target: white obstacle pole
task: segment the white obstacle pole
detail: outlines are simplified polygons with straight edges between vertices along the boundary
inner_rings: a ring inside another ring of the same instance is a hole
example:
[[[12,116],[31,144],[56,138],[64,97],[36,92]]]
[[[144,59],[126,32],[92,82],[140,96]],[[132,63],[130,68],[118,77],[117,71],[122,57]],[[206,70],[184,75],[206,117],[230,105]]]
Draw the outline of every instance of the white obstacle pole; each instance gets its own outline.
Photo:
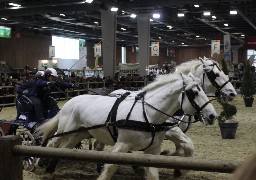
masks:
[[[203,171],[213,172],[232,173],[241,163],[241,161],[227,160],[211,160],[194,158],[184,157],[178,157],[158,155],[149,155],[145,154],[139,155],[128,153],[117,153],[101,152],[90,150],[89,151],[83,150],[60,148],[39,147],[35,146],[29,146],[15,145],[12,152],[16,155],[27,156],[31,156],[52,158],[74,160],[82,160],[90,162],[98,162],[115,164],[132,165],[146,166],[150,167],[169,168],[184,169],[188,170]]]

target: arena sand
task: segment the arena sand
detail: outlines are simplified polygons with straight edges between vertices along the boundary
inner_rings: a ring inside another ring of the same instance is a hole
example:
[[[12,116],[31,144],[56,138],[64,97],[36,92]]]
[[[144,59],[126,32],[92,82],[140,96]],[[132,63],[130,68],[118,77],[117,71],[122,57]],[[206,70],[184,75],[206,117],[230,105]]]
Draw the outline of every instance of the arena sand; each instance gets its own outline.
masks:
[[[221,137],[220,130],[217,123],[211,126],[206,126],[199,122],[192,125],[188,132],[186,133],[193,141],[195,148],[195,157],[199,158],[208,159],[238,160],[243,161],[256,153],[256,116],[255,118],[256,110],[256,103],[255,101],[253,107],[245,107],[241,96],[237,96],[231,103],[237,106],[238,111],[235,119],[239,121],[239,126],[238,126],[235,139],[222,139]],[[61,160],[56,170],[55,175],[55,180],[77,180],[81,179],[92,180],[96,179],[98,176],[95,163],[68,161]],[[233,174],[218,173],[195,171],[187,171],[179,178],[173,178],[173,169],[165,169],[159,168],[160,180],[170,180],[174,179],[183,180],[224,180],[229,179]],[[145,179],[142,173],[135,173],[130,166],[120,166],[119,170],[112,179],[138,180]],[[29,172],[23,171],[23,180],[34,180],[41,179],[44,171],[43,169],[38,168],[33,172]],[[0,119],[13,120],[16,116],[16,109],[13,107],[5,107],[0,114]],[[166,139],[162,146],[162,150],[168,149],[172,151],[175,149],[174,144]],[[220,105],[215,100],[213,103],[217,113],[221,111]],[[65,102],[65,101],[58,102],[61,108]],[[111,151],[111,147],[107,146],[105,151]],[[86,144],[84,148],[89,148]]]

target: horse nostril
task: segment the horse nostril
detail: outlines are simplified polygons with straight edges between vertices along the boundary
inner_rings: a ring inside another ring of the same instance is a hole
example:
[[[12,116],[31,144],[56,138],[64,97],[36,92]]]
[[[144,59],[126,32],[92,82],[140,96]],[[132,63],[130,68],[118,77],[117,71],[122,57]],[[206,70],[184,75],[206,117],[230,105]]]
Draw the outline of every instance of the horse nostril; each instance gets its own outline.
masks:
[[[209,114],[209,118],[212,120],[216,119],[215,118],[215,115],[211,114],[210,116]]]
[[[236,95],[234,93],[230,93],[230,96],[233,97]]]

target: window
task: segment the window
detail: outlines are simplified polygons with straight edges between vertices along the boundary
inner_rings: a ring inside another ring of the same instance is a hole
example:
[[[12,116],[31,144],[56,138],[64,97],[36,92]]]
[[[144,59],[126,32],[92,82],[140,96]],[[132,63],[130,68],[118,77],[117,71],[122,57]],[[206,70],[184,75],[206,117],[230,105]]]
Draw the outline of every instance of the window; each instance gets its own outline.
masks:
[[[68,59],[79,59],[79,41],[78,39],[64,38],[65,37],[52,36],[52,46],[55,46],[55,57],[53,58]]]

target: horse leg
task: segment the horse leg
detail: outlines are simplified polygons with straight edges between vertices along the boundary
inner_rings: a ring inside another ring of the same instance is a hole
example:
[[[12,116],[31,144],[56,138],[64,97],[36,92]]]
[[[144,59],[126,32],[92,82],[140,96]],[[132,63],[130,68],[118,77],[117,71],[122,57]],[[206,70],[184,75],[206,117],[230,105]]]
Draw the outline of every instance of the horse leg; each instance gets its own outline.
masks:
[[[158,180],[159,178],[159,173],[158,168],[152,167],[146,167],[146,172],[147,180]],[[159,155],[161,151],[161,147],[159,146],[157,147],[144,150],[144,153],[147,154]]]
[[[194,151],[194,146],[192,141],[191,138],[190,138],[183,133],[179,127],[175,127],[166,132],[166,136],[165,137],[169,140],[173,141],[174,142],[176,147],[176,151],[173,153],[171,153],[167,151],[164,151],[166,152],[161,154],[167,155],[178,156],[193,157]]]
[[[105,164],[104,169],[101,174],[98,178],[98,180],[110,180],[114,173],[117,171],[118,165],[114,164]],[[121,142],[117,142],[114,146],[112,152],[122,152],[124,153],[128,152],[129,148],[129,145]]]
[[[192,141],[189,137],[184,134],[180,128],[176,127],[166,132],[166,136],[165,137],[170,140],[174,142],[176,147],[176,151],[175,152],[171,154],[169,153],[165,153],[165,155],[171,155],[180,156],[193,157],[194,151],[194,146]],[[174,176],[177,177],[181,176],[181,171],[177,169],[175,169],[174,172]]]
[[[64,148],[68,148],[72,149],[73,148],[80,142],[84,139],[86,139],[90,137],[90,134],[86,131],[87,132],[82,132],[74,134],[67,136],[60,137],[54,138],[48,145],[47,143],[47,147]],[[53,174],[58,164],[59,160],[57,159],[49,159],[48,164],[45,170],[45,175],[43,176],[48,178],[53,177]]]
[[[106,145],[102,143],[97,140],[94,142],[94,150],[101,151],[103,151],[105,146]],[[104,166],[104,163],[97,163],[97,171],[99,174],[102,170]]]

